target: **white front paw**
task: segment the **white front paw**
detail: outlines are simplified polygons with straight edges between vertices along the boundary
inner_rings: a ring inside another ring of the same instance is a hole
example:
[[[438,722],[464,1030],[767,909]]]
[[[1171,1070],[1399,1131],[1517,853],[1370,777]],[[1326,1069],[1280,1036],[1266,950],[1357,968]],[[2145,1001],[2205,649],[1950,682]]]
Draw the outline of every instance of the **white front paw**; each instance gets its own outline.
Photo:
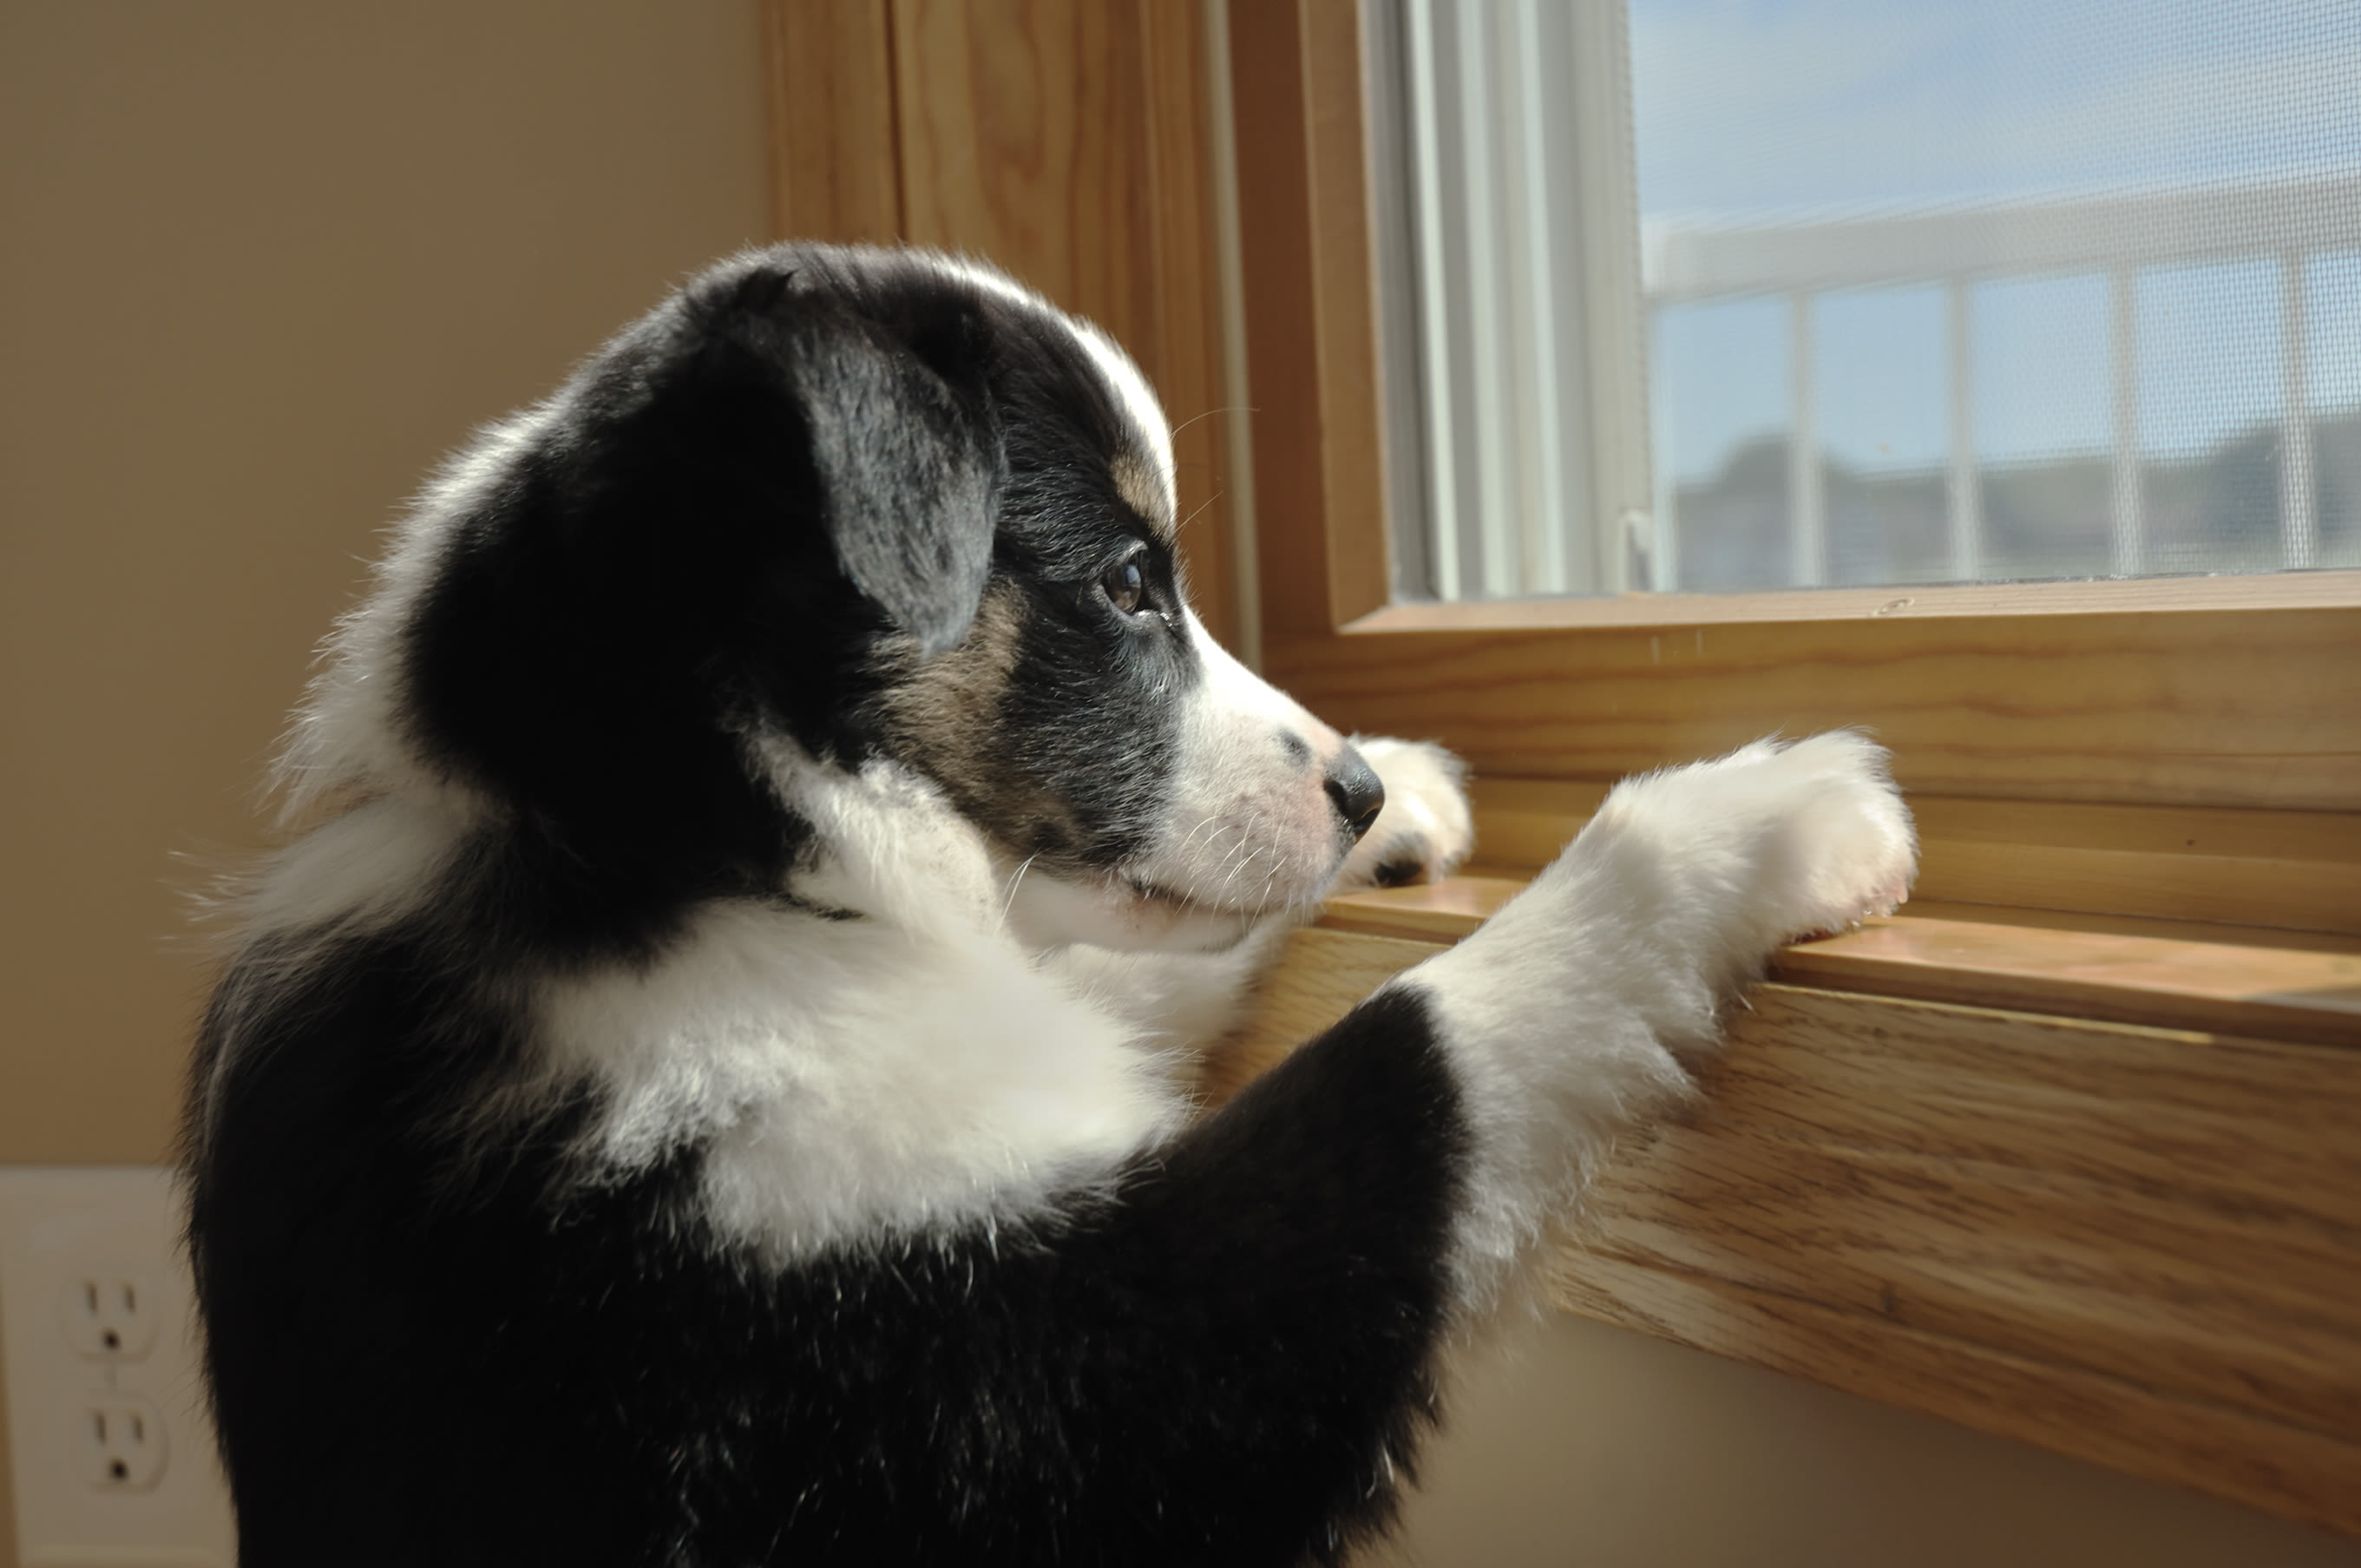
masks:
[[[1911,818],[1890,775],[1888,752],[1858,732],[1838,729],[1794,743],[1763,740],[1721,759],[1626,781],[1615,788],[1586,832],[1654,859],[1669,883],[1673,905],[1722,961],[1709,965],[1732,979],[1753,970],[1782,942],[1846,928],[1871,916],[1887,914],[1906,898],[1917,862]]]
[[[1464,861],[1473,848],[1473,827],[1465,786],[1466,764],[1437,744],[1356,735],[1352,741],[1385,787],[1385,804],[1377,820],[1350,855],[1335,883],[1337,890],[1398,885],[1424,877],[1431,881],[1446,876]]]

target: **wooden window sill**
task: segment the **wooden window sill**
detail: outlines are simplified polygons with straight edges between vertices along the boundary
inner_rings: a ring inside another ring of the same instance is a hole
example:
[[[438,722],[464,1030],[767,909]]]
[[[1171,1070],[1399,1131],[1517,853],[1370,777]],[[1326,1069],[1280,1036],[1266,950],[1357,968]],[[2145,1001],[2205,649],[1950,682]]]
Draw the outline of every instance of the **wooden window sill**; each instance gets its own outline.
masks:
[[[2152,811],[1913,799],[1922,828],[1921,895],[1894,918],[1786,949],[1730,1024],[1729,1044],[1692,1114],[1620,1156],[1597,1180],[1549,1264],[1555,1300],[1576,1312],[2355,1535],[2361,1535],[2361,1057],[2360,831],[2341,815]],[[1386,979],[1477,928],[1596,806],[1599,786],[1507,782],[1478,786],[1478,847],[1510,864],[1432,885],[1348,895],[1292,940],[1247,1027],[1207,1061],[1207,1094],[1218,1100],[1334,1020]],[[1961,891],[2015,894],[2010,905],[1961,899]]]
[[[1772,978],[1829,990],[2003,1007],[2042,1014],[2361,1046],[2361,817],[2350,814],[2099,806],[1913,796],[1923,864],[1914,902],[1857,931],[1788,947],[1773,962]],[[1479,854],[1490,862],[1438,884],[1370,891],[1332,900],[1324,927],[1418,940],[1456,941],[1478,926],[1580,829],[1607,786],[1554,781],[1477,780],[1474,792]]]
[[[1770,978],[1821,989],[1998,1007],[2048,1015],[2241,1034],[2330,1045],[2361,1046],[2361,938],[1919,900],[1854,932],[1791,945],[1773,960]],[[1349,894],[1332,901],[1321,925],[1327,929],[1427,941],[1456,941],[1522,888],[1525,876],[1477,871],[1443,883]]]

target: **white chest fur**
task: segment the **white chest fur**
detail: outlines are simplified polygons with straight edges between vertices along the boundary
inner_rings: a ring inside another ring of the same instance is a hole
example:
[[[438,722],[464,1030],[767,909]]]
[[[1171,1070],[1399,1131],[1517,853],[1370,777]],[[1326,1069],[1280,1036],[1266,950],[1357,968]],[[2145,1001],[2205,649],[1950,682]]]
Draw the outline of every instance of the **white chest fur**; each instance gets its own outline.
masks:
[[[747,902],[709,905],[652,966],[544,982],[537,1007],[537,1033],[550,1069],[595,1081],[606,1101],[586,1152],[608,1172],[642,1168],[686,1144],[703,1146],[702,1197],[719,1231],[783,1259],[851,1240],[973,1220],[1016,1222],[1075,1186],[1087,1186],[1178,1123],[1185,1109],[1160,1064],[1115,1017],[988,922],[973,922],[936,905],[931,920],[899,921],[892,909],[839,921],[793,908]]]

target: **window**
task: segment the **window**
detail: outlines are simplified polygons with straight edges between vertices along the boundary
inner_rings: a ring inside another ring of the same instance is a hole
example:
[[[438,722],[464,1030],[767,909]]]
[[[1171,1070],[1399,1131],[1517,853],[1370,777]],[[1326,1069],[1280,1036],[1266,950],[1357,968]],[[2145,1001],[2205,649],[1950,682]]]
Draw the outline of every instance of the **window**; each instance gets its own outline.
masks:
[[[1890,0],[1652,0],[1564,5],[1538,0],[1388,0],[1367,8],[1372,176],[1398,598],[1439,599],[2197,575],[2361,566],[2361,10],[2334,0],[1982,0],[1937,7]]]
[[[1681,551],[1677,493],[1670,550],[1615,549],[1614,530],[1652,547],[1657,458],[1647,452],[1640,366],[1619,395],[1561,400],[1570,461],[1558,492],[1608,528],[1607,548],[1559,556],[1599,564],[1590,582],[1485,578],[1483,522],[1462,557],[1462,602],[1421,598],[1416,549],[1398,548],[1428,484],[1389,439],[1386,391],[1404,379],[1397,295],[1372,258],[1407,215],[1373,174],[1403,133],[1367,92],[1367,58],[1384,65],[1384,43],[1348,3],[1230,8],[1245,297],[1253,405],[1265,668],[1315,708],[1345,726],[1439,737],[1492,777],[1598,779],[1719,751],[1767,732],[1866,723],[1895,750],[1903,780],[1923,796],[2342,811],[2361,806],[2361,573],[2346,570],[2098,581],[2003,582],[2014,516],[2053,504],[2043,485],[2112,498],[2119,449],[2109,445],[2101,474],[2060,459],[2043,474],[2037,421],[1997,389],[1971,402],[1978,455],[1976,573],[1955,572],[1949,485],[1948,416],[1900,444],[1894,468],[1820,469],[1821,539],[1804,552],[1785,524],[1792,484],[1775,453],[1759,488],[1779,510],[1730,577],[1808,584],[1796,556],[1827,563],[1826,586],[1705,593],[1700,551]],[[2087,268],[1980,281],[1967,302],[1990,361],[2050,353],[2093,289]],[[1925,360],[1953,331],[1949,287],[1870,279],[1808,310],[1815,340],[1916,344]],[[2135,278],[2132,307],[2164,321],[2195,306],[2229,312],[2190,342],[2238,344],[2278,303],[2240,281],[2180,258]],[[2159,517],[2186,503],[2174,466],[2268,401],[2285,367],[2238,372],[2227,408],[2143,449],[2142,502]],[[1741,300],[1670,329],[1755,344],[1754,407],[1774,417],[1793,375],[1780,367],[1794,305],[1774,304],[1769,323],[1701,319]],[[1905,366],[1877,378],[1831,365],[1819,371],[1828,422],[1899,397],[1938,400],[1954,378]],[[1760,422],[1730,419],[1722,453],[1669,469],[1706,492]],[[2349,247],[2305,253],[2306,308],[2342,287]],[[1585,0],[1539,12],[1611,40],[1621,6]],[[1589,333],[1584,364],[1615,352],[1597,305],[1587,302],[1556,333]],[[1586,302],[1642,290],[1635,247],[1631,277],[1619,284],[1609,255],[1585,280]],[[2268,523],[2248,520],[2227,551],[2279,549],[2274,464]],[[2307,398],[2334,403],[2352,372],[2334,356],[2307,375]],[[1579,126],[1569,97],[1609,71],[1564,72],[1551,111]],[[2106,571],[2116,564],[2112,509],[2103,565],[2092,534],[2071,570]],[[1871,548],[1860,512],[1916,519]],[[2304,342],[2320,344],[2344,307],[2322,305]],[[1538,364],[1538,350],[1493,356],[1496,367]],[[1516,10],[1503,0],[1479,13],[1489,27]],[[2083,390],[2112,370],[2084,365]]]

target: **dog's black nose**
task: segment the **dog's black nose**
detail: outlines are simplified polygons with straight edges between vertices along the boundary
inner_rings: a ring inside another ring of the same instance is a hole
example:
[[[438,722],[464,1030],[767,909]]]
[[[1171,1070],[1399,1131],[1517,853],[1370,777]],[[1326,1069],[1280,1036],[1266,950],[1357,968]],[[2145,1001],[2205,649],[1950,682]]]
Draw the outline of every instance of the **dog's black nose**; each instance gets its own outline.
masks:
[[[1348,828],[1356,841],[1367,833],[1385,804],[1385,791],[1382,783],[1356,749],[1347,744],[1327,768],[1323,786],[1340,817]]]

